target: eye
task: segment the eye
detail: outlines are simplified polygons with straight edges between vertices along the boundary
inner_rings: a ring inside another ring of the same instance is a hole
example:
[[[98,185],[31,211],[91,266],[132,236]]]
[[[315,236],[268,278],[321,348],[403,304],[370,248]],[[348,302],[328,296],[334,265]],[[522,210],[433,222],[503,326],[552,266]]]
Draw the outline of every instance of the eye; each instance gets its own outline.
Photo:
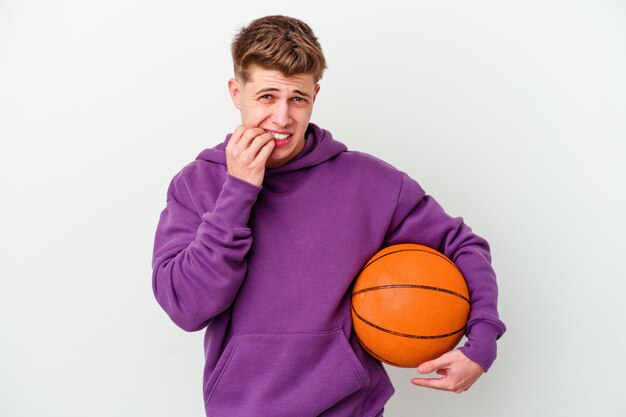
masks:
[[[306,99],[305,99],[301,97],[293,97],[292,100],[296,102],[303,103],[301,102],[306,102]]]
[[[264,101],[270,100],[274,97],[273,96],[269,94],[264,94],[266,95],[259,96],[260,101],[261,100],[266,100]]]

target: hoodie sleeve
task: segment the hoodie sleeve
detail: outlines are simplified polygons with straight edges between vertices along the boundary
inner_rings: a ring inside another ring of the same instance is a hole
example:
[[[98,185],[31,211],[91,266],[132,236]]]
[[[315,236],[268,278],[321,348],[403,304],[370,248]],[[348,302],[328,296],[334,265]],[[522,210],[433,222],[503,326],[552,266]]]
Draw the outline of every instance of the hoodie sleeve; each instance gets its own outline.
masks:
[[[261,188],[228,175],[218,196],[213,210],[204,213],[200,216],[194,207],[182,175],[177,175],[171,182],[167,192],[167,205],[161,214],[156,231],[152,264],[153,272],[152,276],[153,292],[160,305],[177,325],[187,331],[197,331],[206,326],[212,318],[224,311],[231,305],[246,273],[247,266],[246,257],[252,242],[251,230],[247,226],[252,207]]]
[[[471,302],[470,314],[466,330],[467,341],[464,346],[459,348],[466,356],[483,367],[486,372],[496,358],[496,340],[500,338],[506,330],[504,323],[499,320],[497,308],[498,291],[495,273],[491,265],[491,257],[488,242],[474,233],[463,221],[461,217],[451,218],[432,197],[426,194],[419,184],[404,173],[396,209],[385,239],[385,246],[408,242],[420,244],[436,249],[452,260],[462,273],[467,283]]]

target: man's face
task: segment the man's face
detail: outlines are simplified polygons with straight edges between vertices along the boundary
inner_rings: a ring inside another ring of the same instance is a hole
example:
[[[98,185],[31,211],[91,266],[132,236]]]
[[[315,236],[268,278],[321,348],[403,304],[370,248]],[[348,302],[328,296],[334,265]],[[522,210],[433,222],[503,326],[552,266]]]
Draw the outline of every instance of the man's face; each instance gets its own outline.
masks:
[[[250,77],[247,83],[237,79],[230,79],[228,85],[234,105],[240,110],[242,123],[247,128],[259,127],[274,134],[275,146],[266,163],[266,168],[273,168],[283,165],[297,155],[304,148],[304,136],[312,113],[314,101],[319,89],[319,84],[316,84],[312,74],[300,74],[290,77],[285,77],[278,71],[265,69],[253,64],[249,69]]]

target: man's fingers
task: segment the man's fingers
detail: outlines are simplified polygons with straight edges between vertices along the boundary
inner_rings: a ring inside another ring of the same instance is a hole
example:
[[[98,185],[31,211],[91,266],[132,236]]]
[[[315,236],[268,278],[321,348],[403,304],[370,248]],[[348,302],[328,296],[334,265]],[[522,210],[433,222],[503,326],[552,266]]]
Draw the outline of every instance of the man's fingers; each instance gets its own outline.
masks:
[[[274,137],[272,133],[266,132],[254,138],[248,149],[251,154],[255,156],[259,153],[260,150],[264,147],[270,142],[274,143]]]
[[[244,132],[246,131],[246,128],[242,125],[238,125],[234,130],[227,144],[226,148],[229,150],[236,146]]]
[[[273,135],[260,128],[246,128],[242,126],[238,126],[228,142],[226,150],[227,156],[245,165],[252,163],[257,157],[258,151],[270,141],[273,141]]]
[[[258,128],[254,129],[250,129],[240,125],[236,128],[227,145],[227,150],[234,154],[238,155],[244,152],[248,147],[251,141],[257,136],[263,133],[264,131]]]
[[[484,372],[481,366],[467,358],[463,353],[458,350],[453,350],[431,361],[425,362],[418,366],[418,372],[423,373],[428,373],[435,372],[443,377],[441,378],[415,378],[411,380],[413,384],[436,389],[450,391],[457,393],[463,392],[469,389]]]
[[[446,362],[440,358],[435,359],[424,363],[418,366],[418,369],[417,367],[418,372],[422,374],[426,374],[434,372],[447,366]]]
[[[275,141],[274,143],[273,139],[264,144],[258,153],[257,158],[259,158],[259,162],[263,162],[263,166],[269,157],[275,146]]]
[[[266,162],[275,145],[273,134],[261,128],[256,127],[252,128],[247,128],[244,126],[237,126],[227,144],[226,149],[226,154],[227,170],[229,174],[255,185],[260,186],[264,177],[266,166]]]
[[[243,134],[240,140],[238,141],[237,146],[241,152],[250,147],[254,140],[254,139],[267,133],[266,131],[260,128],[248,128]]]
[[[445,353],[439,357],[430,361],[425,362],[419,365],[417,369],[419,373],[424,374],[430,373],[447,368],[452,364],[456,356],[456,351],[451,351],[446,353]]]
[[[445,377],[441,378],[413,378],[411,381],[414,385],[446,391],[450,391],[456,393],[461,393],[470,389],[464,385],[456,383],[452,381]]]
[[[447,390],[446,385],[445,378],[414,378],[410,381],[415,385],[436,389],[443,390]]]

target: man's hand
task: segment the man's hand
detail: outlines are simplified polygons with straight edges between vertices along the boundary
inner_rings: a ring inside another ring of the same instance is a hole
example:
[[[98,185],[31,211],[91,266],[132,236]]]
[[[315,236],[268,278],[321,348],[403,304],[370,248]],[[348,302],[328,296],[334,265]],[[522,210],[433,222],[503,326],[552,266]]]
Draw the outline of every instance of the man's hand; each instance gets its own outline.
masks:
[[[237,126],[227,144],[225,152],[226,153],[227,169],[229,174],[257,186],[261,186],[265,172],[265,164],[275,145],[273,134],[266,131],[260,128],[246,128],[241,125]]]
[[[468,358],[459,350],[456,349],[446,353],[438,358],[424,363],[417,367],[419,373],[424,374],[435,372],[444,377],[438,378],[416,378],[412,379],[412,383],[420,386],[460,393],[468,390],[472,385],[484,372],[482,367]]]

